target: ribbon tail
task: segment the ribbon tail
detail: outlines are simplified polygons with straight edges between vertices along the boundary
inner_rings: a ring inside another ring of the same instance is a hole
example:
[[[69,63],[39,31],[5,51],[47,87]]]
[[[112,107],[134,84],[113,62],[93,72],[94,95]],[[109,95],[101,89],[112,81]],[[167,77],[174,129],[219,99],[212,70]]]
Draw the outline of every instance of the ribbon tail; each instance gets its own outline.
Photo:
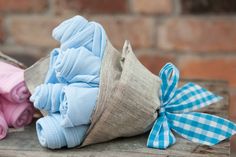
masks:
[[[170,129],[168,122],[165,116],[161,117],[159,117],[155,122],[151,131],[149,135],[147,143],[147,147],[152,148],[164,149],[168,148],[168,147],[176,142],[176,140],[173,134]]]
[[[175,113],[185,113],[199,109],[207,106],[212,104],[213,103],[217,102],[223,98],[219,96],[218,96],[196,84],[190,82],[186,84],[177,90],[175,96],[171,101],[166,107],[166,109],[168,112]]]
[[[207,145],[211,146],[216,144],[230,137],[236,133],[236,124],[226,119],[212,115],[208,114],[195,112],[178,114],[167,113],[167,116],[171,129],[185,138],[193,142]]]

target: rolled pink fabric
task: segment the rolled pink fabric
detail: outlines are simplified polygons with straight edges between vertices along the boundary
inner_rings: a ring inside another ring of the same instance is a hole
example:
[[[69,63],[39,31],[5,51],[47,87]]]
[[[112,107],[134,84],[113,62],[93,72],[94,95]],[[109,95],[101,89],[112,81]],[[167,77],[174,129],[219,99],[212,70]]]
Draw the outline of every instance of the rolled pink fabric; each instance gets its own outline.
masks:
[[[9,127],[19,128],[29,124],[32,122],[34,111],[34,109],[31,103],[26,101],[26,102],[19,104],[13,104],[13,103],[6,100],[2,99],[2,110],[7,123]]]
[[[0,94],[4,97],[9,101],[15,103],[22,103],[26,101],[29,98],[30,94],[28,90],[25,85],[24,78],[24,70],[16,67],[12,65],[8,64],[4,62],[0,62]]]
[[[8,128],[9,127],[19,128],[29,124],[32,122],[34,111],[33,105],[29,102],[28,98],[29,98],[30,94],[27,88],[26,87],[24,80],[24,70],[21,69],[9,64],[0,61],[0,140],[6,137]]]
[[[6,137],[7,133],[8,127],[7,123],[1,110],[0,111],[0,140],[1,140]]]

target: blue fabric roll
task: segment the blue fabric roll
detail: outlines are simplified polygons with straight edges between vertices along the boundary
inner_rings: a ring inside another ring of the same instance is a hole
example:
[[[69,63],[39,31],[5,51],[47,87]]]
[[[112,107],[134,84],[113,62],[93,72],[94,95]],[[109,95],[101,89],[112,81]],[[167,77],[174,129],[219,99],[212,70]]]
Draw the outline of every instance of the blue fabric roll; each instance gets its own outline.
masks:
[[[35,107],[39,109],[48,111],[49,115],[38,120],[36,124],[37,135],[42,146],[53,149],[65,147],[74,147],[80,145],[89,126],[91,117],[96,104],[97,94],[98,96],[99,80],[101,63],[106,44],[106,35],[102,26],[95,22],[89,22],[81,16],[76,16],[63,22],[57,27],[54,29],[52,34],[55,39],[61,43],[60,48],[55,49],[51,52],[49,69],[43,85],[37,87],[30,100],[34,102]]]
[[[60,41],[58,42],[63,43],[67,41],[76,34],[82,31],[88,24],[88,22],[84,17],[80,16],[75,16],[71,18],[62,22],[62,23],[53,30],[52,35],[53,36],[55,40]]]
[[[97,57],[92,53],[84,47],[80,47],[76,49],[73,48],[69,49],[59,55],[56,62],[54,67],[55,69],[57,78],[62,82],[70,83],[83,82],[90,84],[98,85],[99,83],[99,74],[101,62],[100,58]]]
[[[56,48],[52,50],[50,54],[50,62],[48,70],[44,83],[59,83],[59,80],[57,79],[54,67],[54,64],[57,59],[58,56],[60,52],[60,49],[58,48]]]
[[[62,118],[61,125],[64,127],[73,127],[84,124],[90,124],[90,118],[95,107],[98,92],[98,88],[94,88],[88,85],[84,84],[72,84],[64,88],[61,96],[61,100],[60,111]]]
[[[93,52],[98,57],[102,58],[106,43],[106,34],[102,26],[99,24],[95,22],[87,22],[83,17],[79,16],[76,16],[72,18],[63,22],[57,27],[53,30],[53,37],[61,43],[61,47],[62,51],[64,51],[70,48],[78,48],[82,46],[86,47],[89,51]]]
[[[53,149],[58,149],[63,147],[67,147],[69,148],[74,147],[80,145],[83,140],[84,137],[87,129],[88,129],[88,125],[83,125],[75,127],[68,128],[64,128],[60,126],[61,116],[58,114],[52,114],[51,116],[47,116],[40,119],[36,122],[36,128],[37,134],[40,144],[44,147],[50,148]]]
[[[43,110],[47,111],[51,113],[58,112],[59,110],[60,103],[60,99],[62,91],[62,88],[66,85],[62,84],[43,84],[39,86],[35,89],[35,91],[31,97],[30,98],[30,102],[31,100],[34,104],[35,108],[42,110]]]

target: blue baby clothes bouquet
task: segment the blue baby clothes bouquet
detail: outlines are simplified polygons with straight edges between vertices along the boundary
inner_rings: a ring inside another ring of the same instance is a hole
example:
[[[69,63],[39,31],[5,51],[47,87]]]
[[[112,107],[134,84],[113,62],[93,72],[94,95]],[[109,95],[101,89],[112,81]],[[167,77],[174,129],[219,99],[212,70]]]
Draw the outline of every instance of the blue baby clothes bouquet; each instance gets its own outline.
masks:
[[[121,52],[115,49],[110,42],[102,26],[95,22],[90,22],[80,16],[76,16],[63,22],[53,30],[52,36],[60,43],[60,47],[53,50],[50,55],[44,58],[25,71],[25,79],[28,87],[32,94],[30,99],[34,104],[34,106],[42,112],[44,117],[39,119],[36,123],[37,136],[41,145],[48,148],[57,149],[64,147],[81,147],[92,144],[108,141],[120,137],[127,137],[141,134],[145,132],[150,131],[147,141],[147,146],[152,148],[165,149],[177,142],[173,133],[174,132],[191,141],[207,145],[214,145],[236,133],[236,125],[228,120],[212,115],[193,111],[212,104],[222,99],[222,98],[193,83],[188,83],[181,87],[178,87],[179,77],[179,71],[173,64],[167,63],[161,70],[159,76],[154,75],[143,66],[136,57],[133,52],[130,43],[126,41]]]
[[[56,48],[51,52],[49,69],[46,76],[44,83],[37,87],[30,99],[34,104],[34,106],[38,109],[46,111],[48,115],[38,120],[36,124],[37,134],[41,145],[49,148],[74,147],[80,145],[83,139],[91,121],[90,118],[95,107],[97,97],[98,93],[100,72],[101,63],[106,41],[105,33],[102,27],[98,23],[86,21],[83,17],[77,16],[64,22],[53,30],[53,37],[62,44],[60,48]]]

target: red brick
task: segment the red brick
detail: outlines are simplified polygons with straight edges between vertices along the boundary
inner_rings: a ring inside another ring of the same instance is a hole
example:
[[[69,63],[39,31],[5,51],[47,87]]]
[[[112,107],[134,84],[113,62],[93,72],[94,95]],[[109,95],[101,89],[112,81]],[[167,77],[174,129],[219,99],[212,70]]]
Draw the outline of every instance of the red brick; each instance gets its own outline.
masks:
[[[224,80],[228,81],[230,86],[232,87],[236,87],[236,57],[200,57],[187,56],[179,58],[178,62],[178,66],[180,69],[181,76],[182,78],[201,79]]]
[[[142,64],[152,72],[157,75],[159,74],[161,68],[168,62],[176,63],[175,62],[175,60],[173,56],[168,55],[164,55],[148,54],[141,54],[143,55],[139,55],[138,57]]]
[[[53,47],[57,46],[57,42],[51,36],[53,28],[61,22],[62,20],[57,18],[40,16],[27,16],[25,17],[14,17],[10,19],[10,27],[8,28],[11,36],[12,36],[13,40],[16,44],[43,47]]]
[[[106,32],[107,32],[108,36],[112,42],[116,47],[120,48],[123,46],[125,39],[130,40],[131,43],[134,48],[143,48],[152,47],[153,45],[154,22],[153,19],[144,17],[140,17],[120,16],[99,16],[95,17],[92,17],[88,19],[93,19],[96,21],[100,22],[104,27]]]
[[[48,6],[48,1],[46,0],[0,0],[0,12],[31,12],[41,12],[45,10]]]
[[[57,3],[57,12],[63,12],[66,10],[79,12],[94,13],[120,13],[127,12],[128,7],[127,6],[127,0],[114,0],[116,1],[108,0],[58,0]]]
[[[222,51],[227,52],[236,51],[236,43],[235,45],[236,37],[236,20],[219,18],[215,19],[211,19],[189,18],[173,18],[175,19],[170,19],[166,21],[159,27],[158,32],[158,46],[163,49],[168,50],[188,51],[193,52],[191,51],[198,52],[220,52]]]
[[[0,18],[0,43],[2,43],[4,39],[4,31],[3,24],[3,20],[4,19]]]
[[[152,14],[167,14],[171,13],[172,9],[172,4],[171,0],[131,0],[131,7],[133,11],[133,12],[137,13]]]
[[[228,1],[220,0],[186,0],[182,0],[180,1],[181,5],[181,12],[184,14],[196,14],[200,15],[205,14],[212,14],[216,15],[223,14],[235,14],[236,10],[236,1],[234,0],[226,0]]]
[[[101,22],[105,29],[114,46],[121,48],[123,45],[126,39],[130,40],[133,47],[136,48],[145,48],[152,47],[153,45],[154,21],[150,18],[133,17],[121,16],[104,16],[106,17],[99,16],[87,18],[91,20],[93,19],[96,21]],[[65,19],[60,19],[56,18],[40,16],[33,16],[29,17],[14,17],[11,19],[9,31],[16,43],[18,43],[33,46],[47,47],[56,46],[56,42],[52,39],[51,34],[52,29],[60,22]]]

